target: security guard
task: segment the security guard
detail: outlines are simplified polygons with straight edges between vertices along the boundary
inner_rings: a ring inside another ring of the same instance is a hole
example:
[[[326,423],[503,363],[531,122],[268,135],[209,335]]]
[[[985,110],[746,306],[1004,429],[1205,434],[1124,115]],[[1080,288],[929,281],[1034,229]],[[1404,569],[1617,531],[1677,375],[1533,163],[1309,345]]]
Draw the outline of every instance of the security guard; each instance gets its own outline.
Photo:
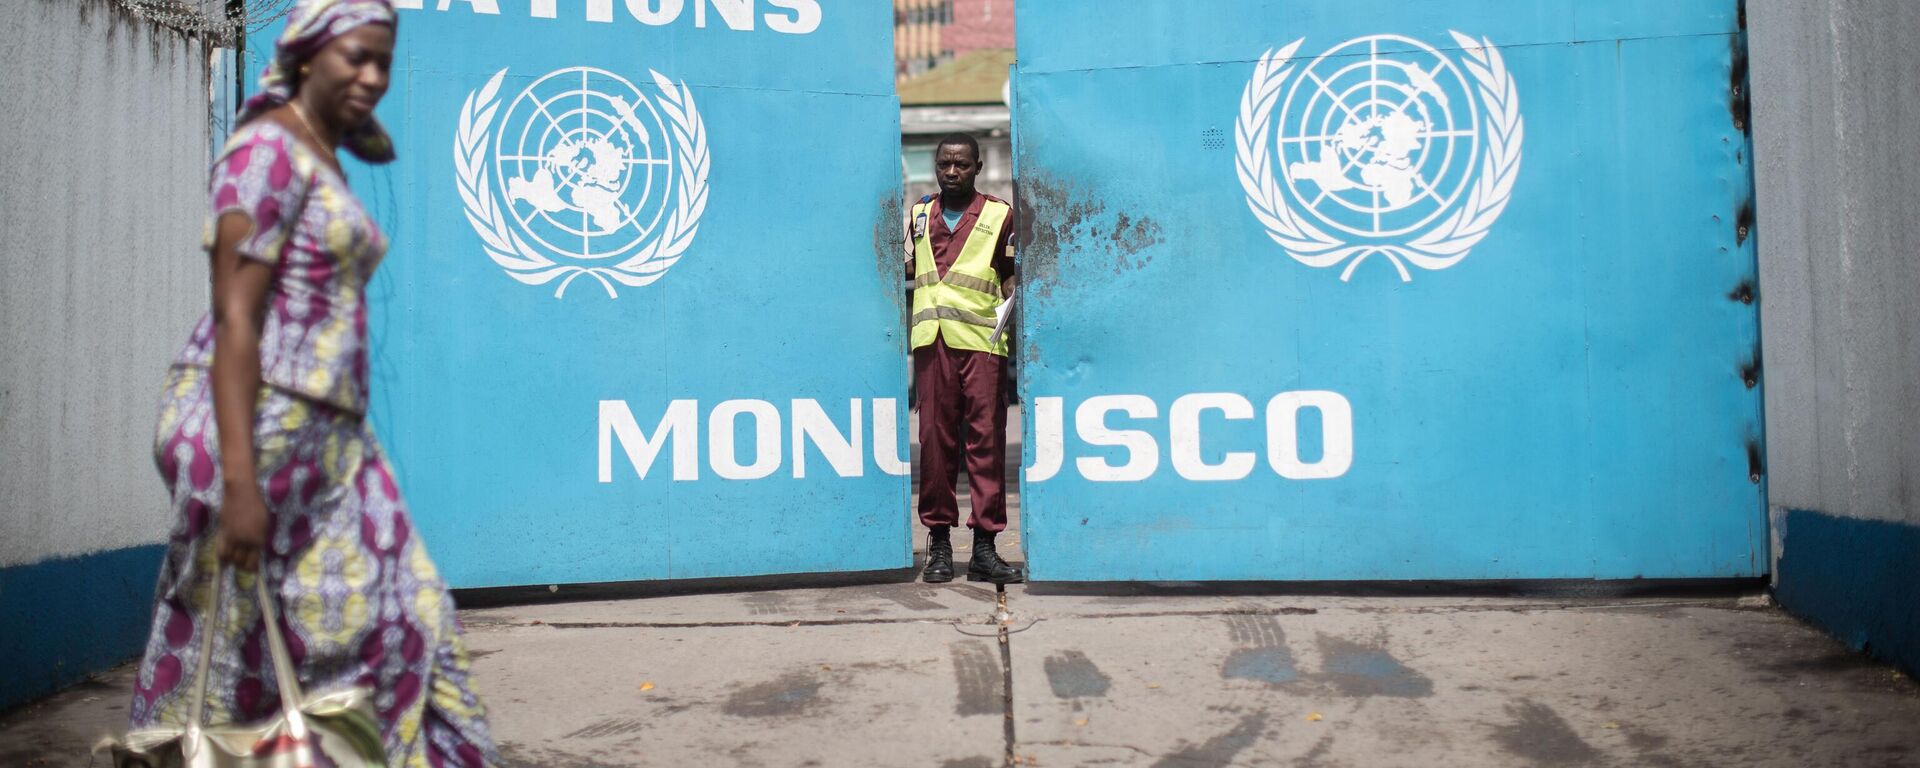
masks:
[[[922,471],[918,514],[930,532],[924,582],[941,583],[955,578],[950,529],[960,521],[955,485],[959,464],[964,458],[971,494],[969,525],[974,533],[968,580],[1004,584],[1024,582],[1024,572],[1000,559],[993,541],[1008,523],[1005,493],[1006,406],[1001,384],[1008,351],[1004,327],[1016,279],[1011,245],[1012,209],[1007,202],[976,192],[975,181],[982,167],[977,141],[957,133],[942,140],[933,157],[940,195],[923,197],[909,212],[910,251],[907,255],[908,276],[914,280],[910,337],[919,410]]]

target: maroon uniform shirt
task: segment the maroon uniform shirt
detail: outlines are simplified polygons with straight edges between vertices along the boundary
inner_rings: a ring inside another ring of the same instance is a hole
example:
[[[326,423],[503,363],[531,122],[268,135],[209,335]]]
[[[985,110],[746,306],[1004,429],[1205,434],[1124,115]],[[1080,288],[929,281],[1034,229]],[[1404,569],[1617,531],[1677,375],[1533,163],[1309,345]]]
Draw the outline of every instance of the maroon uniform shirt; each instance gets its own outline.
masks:
[[[1001,391],[1006,359],[991,353],[952,349],[937,335],[933,344],[913,351],[915,383],[920,410],[921,476],[918,515],[927,527],[958,525],[959,514],[956,484],[958,471],[963,464],[968,473],[970,493],[970,526],[977,530],[998,533],[1008,525],[1005,494],[1006,408]],[[938,195],[930,201],[926,229],[937,271],[944,276],[958,257],[989,196],[977,193],[955,229],[946,227]],[[1003,283],[1014,276],[1014,263],[1006,251],[1015,224],[1010,212],[994,246],[994,267]],[[908,263],[908,278],[913,278],[913,264]]]
[[[928,239],[938,273],[944,275],[957,259],[974,226],[986,201],[990,199],[1005,203],[988,195],[977,193],[956,228],[949,230],[945,222],[941,200],[938,195],[932,196],[927,223]],[[1006,281],[1014,275],[1015,265],[1007,252],[1014,226],[1013,216],[1010,212],[995,241],[993,265],[1001,280]],[[909,280],[915,277],[913,263],[907,265]],[[914,222],[909,221],[909,234],[911,238]]]

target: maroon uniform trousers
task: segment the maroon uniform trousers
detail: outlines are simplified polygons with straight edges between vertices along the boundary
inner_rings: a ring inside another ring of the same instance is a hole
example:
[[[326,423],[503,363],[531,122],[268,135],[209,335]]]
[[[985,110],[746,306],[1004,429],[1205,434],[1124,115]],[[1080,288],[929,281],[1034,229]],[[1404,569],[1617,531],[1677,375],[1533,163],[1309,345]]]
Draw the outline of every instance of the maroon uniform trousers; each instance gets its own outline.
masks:
[[[955,484],[962,459],[967,470],[971,496],[969,525],[979,531],[998,533],[1008,524],[1005,493],[1006,411],[1001,392],[1004,358],[989,353],[952,349],[937,335],[933,344],[913,350],[915,385],[919,406],[922,473],[918,509],[921,522],[928,527],[958,525],[959,513]]]

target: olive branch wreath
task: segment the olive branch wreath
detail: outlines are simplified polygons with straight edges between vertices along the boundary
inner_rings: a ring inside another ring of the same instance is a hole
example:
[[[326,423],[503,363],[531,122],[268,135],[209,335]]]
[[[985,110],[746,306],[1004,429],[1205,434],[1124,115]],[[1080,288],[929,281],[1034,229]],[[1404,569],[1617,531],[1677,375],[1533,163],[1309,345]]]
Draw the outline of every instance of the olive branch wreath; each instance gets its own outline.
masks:
[[[600,282],[611,298],[619,298],[614,284],[640,288],[661,278],[685,253],[697,233],[707,203],[710,162],[706,128],[685,82],[678,85],[657,71],[649,70],[661,95],[658,103],[671,126],[680,186],[673,209],[659,233],[613,267],[586,267],[557,263],[524,241],[490,192],[486,150],[493,120],[496,116],[498,89],[508,70],[503,68],[478,90],[469,94],[460,112],[454,149],[456,179],[466,218],[480,237],[484,252],[512,278],[527,285],[542,285],[560,279],[554,295],[558,299],[575,279],[585,274]]]
[[[1275,100],[1295,69],[1294,54],[1305,38],[1263,54],[1242,94],[1236,129],[1236,169],[1252,213],[1290,257],[1310,267],[1325,268],[1350,260],[1339,279],[1349,281],[1357,265],[1375,253],[1391,260],[1403,281],[1411,281],[1407,263],[1426,270],[1442,270],[1457,263],[1485,238],[1510,201],[1520,165],[1524,131],[1517,90],[1498,49],[1487,39],[1478,40],[1454,30],[1451,34],[1464,53],[1463,62],[1476,83],[1487,114],[1485,137],[1487,148],[1480,173],[1465,204],[1429,232],[1403,244],[1350,244],[1320,229],[1292,209],[1277,181],[1267,142]]]

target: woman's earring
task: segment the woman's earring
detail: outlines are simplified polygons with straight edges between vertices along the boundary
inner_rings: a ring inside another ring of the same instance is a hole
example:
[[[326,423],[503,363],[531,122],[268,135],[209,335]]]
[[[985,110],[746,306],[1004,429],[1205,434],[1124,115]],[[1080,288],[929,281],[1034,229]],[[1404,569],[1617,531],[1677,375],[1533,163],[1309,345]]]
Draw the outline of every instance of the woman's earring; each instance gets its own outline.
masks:
[[[310,75],[311,68],[310,65],[302,65],[298,71],[299,75],[304,78]]]

